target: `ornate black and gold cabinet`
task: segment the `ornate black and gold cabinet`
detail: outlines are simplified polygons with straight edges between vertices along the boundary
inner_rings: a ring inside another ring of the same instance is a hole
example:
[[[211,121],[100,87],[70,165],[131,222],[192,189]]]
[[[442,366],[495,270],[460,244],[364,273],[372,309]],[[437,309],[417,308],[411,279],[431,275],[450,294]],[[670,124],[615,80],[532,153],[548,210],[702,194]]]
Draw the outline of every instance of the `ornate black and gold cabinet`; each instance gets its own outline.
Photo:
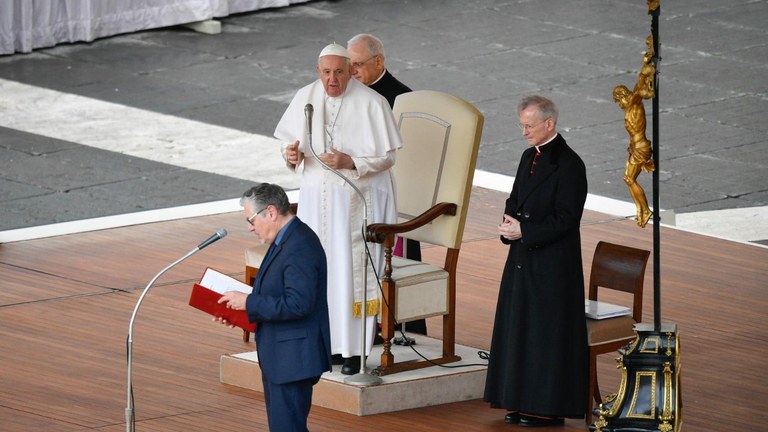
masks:
[[[607,396],[598,409],[599,417],[589,429],[594,432],[626,432],[657,431],[664,432],[679,431],[682,424],[682,400],[680,392],[681,367],[678,335],[675,324],[662,324],[658,332],[652,324],[638,324],[634,327],[638,337],[622,350],[622,356],[616,360],[622,375],[618,392]]]

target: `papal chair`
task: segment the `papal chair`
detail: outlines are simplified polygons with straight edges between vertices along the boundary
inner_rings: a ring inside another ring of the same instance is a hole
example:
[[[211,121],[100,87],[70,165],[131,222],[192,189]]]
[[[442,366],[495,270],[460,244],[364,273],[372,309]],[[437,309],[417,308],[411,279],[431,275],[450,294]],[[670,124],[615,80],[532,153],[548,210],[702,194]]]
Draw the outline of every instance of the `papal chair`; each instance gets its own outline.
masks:
[[[646,267],[650,251],[601,241],[597,244],[594,254],[590,274],[588,299],[598,301],[598,288],[615,290],[632,294],[633,300],[631,315],[622,316],[598,320],[587,318],[587,324],[589,355],[589,387],[586,422],[591,424],[593,402],[602,403],[597,376],[597,355],[615,352],[635,339],[634,325],[642,321],[643,287]]]
[[[484,119],[483,115],[470,103],[458,97],[435,91],[414,91],[398,96],[393,108],[403,142],[403,148],[398,151],[394,171],[399,222],[395,224],[370,224],[367,228],[368,241],[382,243],[385,249],[385,266],[380,275],[383,292],[381,316],[383,345],[380,368],[377,372],[383,375],[461,360],[455,353],[456,273]],[[396,324],[436,316],[443,316],[442,353],[439,357],[422,361],[404,361],[396,363],[391,348]],[[421,242],[422,247],[439,246],[447,249],[443,266],[393,256],[392,252],[397,234]]]

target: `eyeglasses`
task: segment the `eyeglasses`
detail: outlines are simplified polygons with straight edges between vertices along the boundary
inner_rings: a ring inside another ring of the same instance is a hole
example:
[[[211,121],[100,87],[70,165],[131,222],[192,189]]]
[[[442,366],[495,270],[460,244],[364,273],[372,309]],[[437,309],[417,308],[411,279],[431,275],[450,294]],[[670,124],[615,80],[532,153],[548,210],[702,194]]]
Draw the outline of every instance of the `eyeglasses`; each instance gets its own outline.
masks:
[[[375,58],[377,56],[375,55],[370,57],[366,60],[361,62],[355,62],[351,64],[353,68],[358,68],[362,66],[369,61]]]
[[[524,124],[518,124],[518,126],[522,131],[531,130],[536,127],[544,123],[548,120],[549,120],[549,116],[548,118],[534,125]]]
[[[253,221],[256,217],[257,216],[264,211],[267,210],[268,206],[267,206],[253,214],[253,215],[247,218],[246,219],[249,225],[253,226]]]

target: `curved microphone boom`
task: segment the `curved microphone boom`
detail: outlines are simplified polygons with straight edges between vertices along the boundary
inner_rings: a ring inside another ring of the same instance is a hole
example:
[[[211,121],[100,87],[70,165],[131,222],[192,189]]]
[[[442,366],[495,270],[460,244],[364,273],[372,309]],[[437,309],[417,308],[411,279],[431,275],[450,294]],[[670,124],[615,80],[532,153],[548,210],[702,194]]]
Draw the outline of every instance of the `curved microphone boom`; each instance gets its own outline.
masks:
[[[199,245],[197,247],[198,250],[202,249],[206,247],[214,242],[219,240],[223,238],[227,235],[227,230],[222,228],[215,233]]]
[[[346,182],[351,187],[354,189],[361,199],[364,206],[365,214],[367,218],[367,202],[364,195],[356,185],[340,172],[326,164],[317,154],[312,144],[312,138],[311,127],[313,111],[313,104],[305,104],[305,114],[307,121],[308,138],[310,151],[315,159],[326,169],[332,172]],[[363,225],[367,227],[367,224]]]
[[[186,259],[195,253],[227,235],[227,231],[222,228],[195,248],[179,259],[167,266],[156,275],[154,277],[145,288],[137,301],[130,320],[127,342],[127,406],[125,411],[126,425],[126,432],[135,432],[135,411],[133,399],[132,384],[132,354],[133,332],[134,323],[140,306],[149,290],[158,278],[168,270]]]
[[[350,384],[364,386],[378,385],[382,383],[381,378],[366,373],[366,335],[367,331],[366,327],[367,313],[367,279],[368,263],[366,252],[364,252],[363,260],[364,264],[363,273],[363,278],[364,284],[363,291],[361,321],[361,342],[360,365],[359,373],[344,379],[345,383]],[[368,204],[362,191],[349,179],[337,170],[331,167],[318,157],[312,143],[311,125],[312,121],[313,109],[312,104],[305,104],[305,114],[307,122],[308,139],[310,151],[313,156],[325,169],[330,171],[347,183],[356,193],[359,197],[363,205],[363,230],[367,226]],[[363,241],[365,244],[365,237],[363,234]]]

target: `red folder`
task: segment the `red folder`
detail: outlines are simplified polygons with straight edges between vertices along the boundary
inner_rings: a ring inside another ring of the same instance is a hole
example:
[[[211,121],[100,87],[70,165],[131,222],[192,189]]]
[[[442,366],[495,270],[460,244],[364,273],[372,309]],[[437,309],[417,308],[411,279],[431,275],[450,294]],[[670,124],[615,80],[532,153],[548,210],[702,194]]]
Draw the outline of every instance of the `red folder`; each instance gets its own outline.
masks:
[[[198,283],[194,283],[189,300],[189,305],[216,317],[221,317],[230,323],[247,331],[251,332],[255,332],[256,328],[256,323],[249,323],[246,311],[228,309],[224,303],[220,304],[217,302],[223,295]],[[215,270],[208,268],[206,272],[212,271],[218,274]],[[232,278],[232,282],[240,283]],[[205,274],[201,281],[205,278]],[[230,277],[223,275],[227,278]]]

